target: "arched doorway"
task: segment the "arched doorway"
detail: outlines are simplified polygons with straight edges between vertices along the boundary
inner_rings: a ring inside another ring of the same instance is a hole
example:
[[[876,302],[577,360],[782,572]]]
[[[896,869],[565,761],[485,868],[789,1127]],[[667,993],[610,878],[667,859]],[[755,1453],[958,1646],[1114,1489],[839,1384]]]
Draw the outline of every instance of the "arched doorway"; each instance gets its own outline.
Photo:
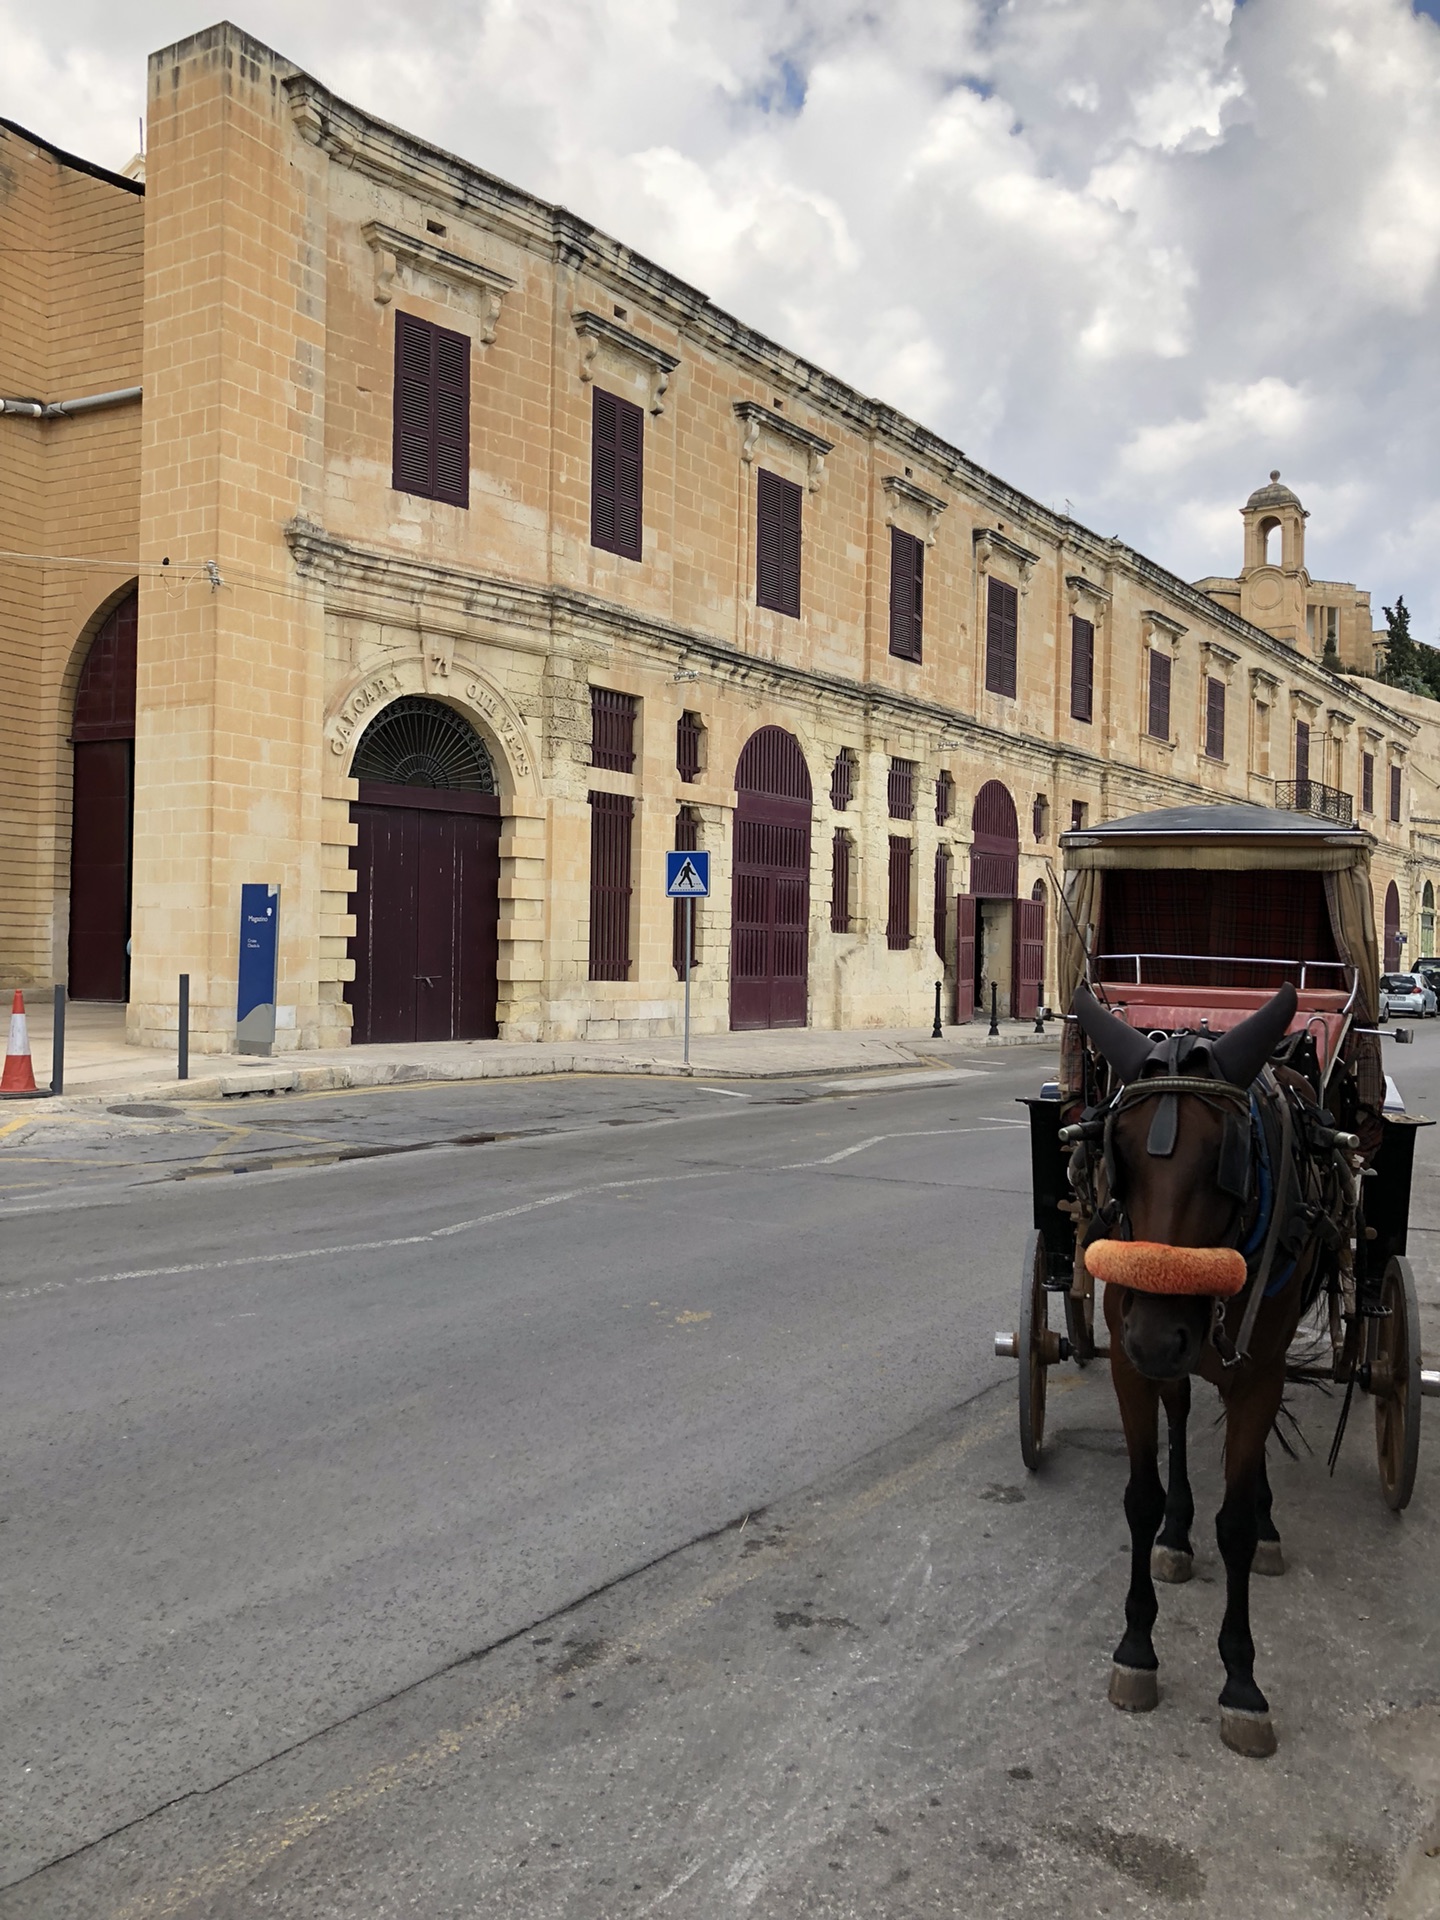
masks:
[[[733,829],[731,1028],[804,1027],[807,1017],[808,981],[808,930],[812,789],[802,750],[796,738],[777,726],[758,729],[743,749],[736,770],[737,804]]]
[[[1433,957],[1435,952],[1435,896],[1433,882],[1426,880],[1422,892],[1420,923],[1420,951],[1422,957]]]
[[[989,1011],[993,987],[997,1013],[1009,1017],[1026,996],[1016,988],[1027,965],[1033,975],[1035,903],[1018,901],[1019,834],[1017,813],[1012,796],[1002,782],[991,779],[978,790],[972,810],[972,844],[970,862],[970,892],[957,902],[956,1020],[968,1021],[976,1010]],[[1031,1013],[1038,1002],[1038,980],[1031,981]],[[1039,952],[1043,957],[1043,906]]]
[[[132,589],[112,610],[94,635],[77,686],[72,719],[73,769],[68,976],[69,996],[81,1000],[121,1001],[128,1000],[138,593]]]
[[[1384,929],[1383,962],[1384,972],[1394,972],[1400,968],[1402,949],[1400,935],[1400,904],[1397,884],[1393,880],[1387,887],[1384,904],[1383,925]]]
[[[358,831],[356,850],[355,934],[349,943],[356,975],[347,988],[355,1042],[406,1042],[495,1037],[497,1001],[500,804],[493,762],[483,739],[462,715],[439,702],[415,696],[398,699],[378,714],[361,737],[351,770],[359,782],[359,798],[350,809]]]

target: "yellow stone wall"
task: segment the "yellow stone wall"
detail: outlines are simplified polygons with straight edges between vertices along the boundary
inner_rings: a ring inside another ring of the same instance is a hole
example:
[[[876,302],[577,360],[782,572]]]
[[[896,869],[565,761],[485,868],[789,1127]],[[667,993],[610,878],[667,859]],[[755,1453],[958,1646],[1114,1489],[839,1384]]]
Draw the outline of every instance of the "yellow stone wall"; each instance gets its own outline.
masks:
[[[195,1050],[221,1049],[233,1036],[239,886],[260,879],[281,884],[280,1045],[319,1047],[348,1038],[351,755],[366,723],[392,698],[419,693],[453,704],[490,742],[501,786],[500,1020],[509,1037],[636,1036],[674,1031],[681,1006],[661,877],[678,805],[698,809],[715,892],[699,912],[695,1014],[700,1029],[727,1026],[731,823],[737,758],[755,728],[776,723],[800,740],[813,786],[809,1017],[814,1025],[923,1024],[941,966],[933,941],[935,850],[949,849],[952,893],[966,890],[974,795],[988,778],[1005,780],[1020,819],[1020,894],[1050,888],[1048,979],[1052,981],[1058,839],[1078,801],[1093,821],[1199,798],[1269,800],[1291,772],[1295,720],[1312,724],[1312,775],[1355,792],[1362,740],[1375,743],[1381,815],[1387,758],[1406,756],[1430,717],[1409,715],[1240,618],[1214,580],[1214,598],[1018,493],[933,434],[748,329],[687,285],[573,217],[350,107],[232,26],[216,26],[151,58],[143,295],[131,284],[131,339],[143,308],[143,449],[131,448],[129,547],[141,577],[132,1038],[170,1043],[179,972],[190,972]],[[392,384],[397,310],[464,332],[471,341],[471,492],[466,510],[391,488]],[[591,406],[597,384],[645,408],[645,550],[637,564],[589,542]],[[636,797],[631,978],[588,980],[590,791]],[[763,467],[803,488],[802,616],[793,620],[755,605],[755,486]],[[926,540],[924,660],[913,665],[888,653],[890,524]],[[589,687],[618,687],[641,700],[634,774],[590,767]],[[993,576],[1020,590],[1017,698],[984,688],[986,581]],[[913,840],[912,944],[900,953],[886,946],[888,839]],[[1070,622],[1077,612],[1096,624],[1095,718],[1070,717]],[[831,843],[837,826],[854,836],[853,931],[830,932]],[[1376,895],[1415,864],[1408,819],[1377,819]],[[1174,659],[1170,738],[1147,737],[1148,662],[1157,648]],[[675,769],[675,723],[687,708],[706,725],[703,775],[685,784]],[[50,837],[51,901],[66,827],[57,797],[34,792],[30,848]],[[1204,755],[1204,680],[1227,681],[1226,756]],[[886,817],[890,758],[917,763],[915,820]],[[856,797],[844,815],[830,809],[830,768],[842,747],[857,757]],[[5,419],[0,429],[36,460],[56,430]],[[954,778],[955,817],[937,825],[933,785],[942,768]],[[90,611],[72,604],[52,621],[73,651]],[[55,492],[45,474],[14,485],[23,513]],[[44,750],[64,769],[63,733],[52,693]],[[26,547],[84,538],[33,523]],[[40,201],[15,202],[26,228],[48,217]]]
[[[0,417],[0,627],[5,695],[0,704],[0,986],[46,987],[67,970],[71,771],[67,741],[76,683],[94,630],[136,577],[141,408],[131,404],[68,418]],[[140,381],[142,198],[119,178],[88,170],[40,142],[0,128],[0,395],[51,403],[136,386]]]

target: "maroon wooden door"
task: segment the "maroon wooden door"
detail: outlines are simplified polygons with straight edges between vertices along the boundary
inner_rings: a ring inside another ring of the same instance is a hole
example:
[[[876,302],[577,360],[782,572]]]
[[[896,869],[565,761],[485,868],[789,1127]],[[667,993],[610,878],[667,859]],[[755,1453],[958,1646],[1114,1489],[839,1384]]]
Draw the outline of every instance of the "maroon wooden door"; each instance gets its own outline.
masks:
[[[94,636],[78,682],[72,719],[73,771],[68,992],[73,999],[122,1001],[128,999],[136,672],[137,595],[132,591],[112,610]]]
[[[782,729],[766,726],[753,735],[741,755],[736,774],[737,801],[733,837],[731,988],[731,1027],[737,1029],[805,1026],[808,1012],[808,935],[812,789],[799,742]]]
[[[133,741],[126,740],[76,742],[74,752],[68,992],[72,999],[122,1001],[128,998],[130,914]]]
[[[977,904],[973,895],[961,895],[956,898],[957,927],[954,1019],[958,1023],[968,1022],[974,1017],[977,994],[976,959]]]
[[[403,1042],[495,1037],[496,1033],[500,808],[495,796],[362,783],[360,800],[351,807],[357,828],[355,913],[357,930],[350,944],[356,975],[349,989],[356,1042]]]
[[[1384,902],[1383,923],[1383,971],[1394,972],[1400,970],[1402,949],[1400,938],[1400,904],[1397,884],[1392,881],[1387,888]]]
[[[1045,914],[1044,900],[1018,899],[1014,902],[1012,976],[1014,987],[1013,1017],[1033,1018],[1039,1007],[1043,982]]]

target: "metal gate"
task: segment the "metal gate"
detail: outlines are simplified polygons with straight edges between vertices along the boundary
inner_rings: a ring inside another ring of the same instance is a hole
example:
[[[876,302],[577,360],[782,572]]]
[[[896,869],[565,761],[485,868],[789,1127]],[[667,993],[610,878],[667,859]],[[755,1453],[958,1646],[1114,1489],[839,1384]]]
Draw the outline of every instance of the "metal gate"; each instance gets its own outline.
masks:
[[[356,975],[347,988],[356,1042],[417,1042],[495,1037],[497,1029],[500,802],[488,749],[463,716],[437,702],[409,696],[380,713],[360,742],[352,770],[359,781],[359,798],[350,811],[357,827],[355,912],[356,932],[349,943]]]
[[[812,790],[802,751],[794,736],[772,725],[754,733],[741,754],[736,773],[737,800],[733,836],[731,987],[731,1028],[804,1027],[807,1018],[809,896]]]
[[[1397,884],[1393,881],[1388,885],[1384,901],[1383,920],[1383,968],[1387,973],[1400,970],[1402,953],[1400,902]]]
[[[121,1001],[128,999],[136,672],[137,596],[133,591],[115,607],[95,634],[79,679],[72,717],[73,765],[68,990],[74,999]]]

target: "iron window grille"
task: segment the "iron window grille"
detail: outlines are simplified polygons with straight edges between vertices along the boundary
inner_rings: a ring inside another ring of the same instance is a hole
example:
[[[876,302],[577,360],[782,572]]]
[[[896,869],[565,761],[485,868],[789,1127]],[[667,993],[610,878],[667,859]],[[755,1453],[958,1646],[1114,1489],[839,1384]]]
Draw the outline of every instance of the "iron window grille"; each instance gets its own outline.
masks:
[[[941,962],[945,962],[949,915],[948,911],[951,888],[952,862],[950,848],[942,843],[937,849],[935,859],[934,940],[936,952]]]
[[[901,759],[892,759],[889,766],[888,785],[888,814],[892,819],[913,820],[915,811],[915,800],[914,795],[916,763]]]
[[[853,795],[855,760],[850,749],[843,749],[837,754],[832,770],[830,797],[832,808],[837,811],[848,811]]]
[[[698,970],[698,946],[701,904],[698,900],[676,899],[672,903],[672,965],[677,978],[684,978],[687,912],[694,914],[691,959],[691,976]],[[697,851],[700,846],[700,819],[696,809],[682,805],[678,810],[675,822],[673,848],[678,851]]]
[[[833,933],[849,933],[852,929],[851,888],[852,844],[850,835],[841,828],[834,831],[832,846],[832,881],[830,926]]]
[[[636,759],[634,738],[638,704],[637,697],[607,688],[591,687],[592,752],[592,766],[627,773],[633,771]]]
[[[891,835],[889,839],[889,887],[888,891],[887,946],[891,951],[902,951],[909,948],[911,941],[910,927],[912,844],[909,838]]]
[[[953,778],[947,770],[943,770],[937,775],[936,788],[935,819],[937,824],[944,825],[954,816],[954,785]]]
[[[418,696],[404,696],[383,709],[365,730],[356,751],[350,772],[357,780],[389,785],[496,794],[498,790],[492,757],[482,738],[459,713],[437,701]]]
[[[676,761],[678,773],[682,781],[689,783],[698,780],[701,770],[701,740],[703,728],[699,714],[687,711],[682,713],[677,725],[677,740]]]
[[[634,801],[631,796],[592,791],[589,796],[592,817],[589,953],[589,978],[593,981],[623,981],[629,978],[630,964],[631,874]]]

